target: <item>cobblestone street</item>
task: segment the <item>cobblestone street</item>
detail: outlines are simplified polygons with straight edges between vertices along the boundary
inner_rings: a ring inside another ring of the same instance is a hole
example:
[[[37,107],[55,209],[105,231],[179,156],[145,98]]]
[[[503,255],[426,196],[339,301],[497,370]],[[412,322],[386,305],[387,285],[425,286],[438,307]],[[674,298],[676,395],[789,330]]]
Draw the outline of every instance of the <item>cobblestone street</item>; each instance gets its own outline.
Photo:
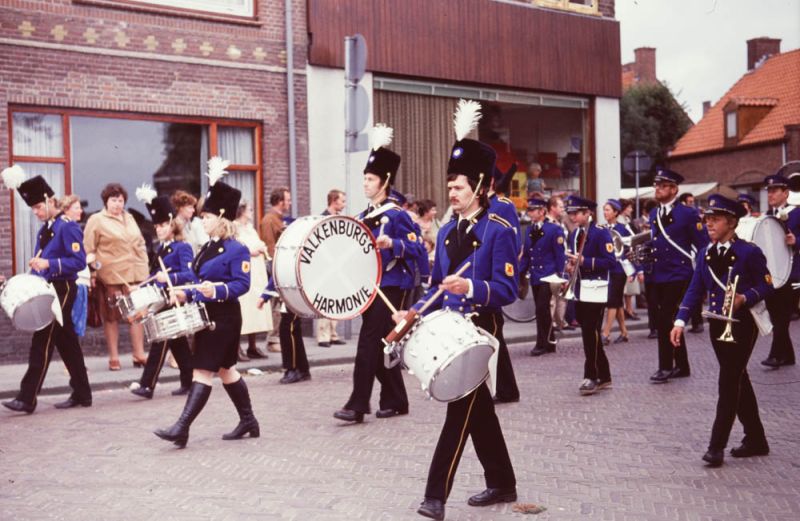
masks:
[[[187,449],[179,450],[152,435],[153,429],[170,425],[180,413],[184,399],[170,396],[165,385],[152,401],[143,401],[123,390],[96,391],[93,408],[58,411],[51,406],[62,397],[42,396],[36,414],[19,416],[0,410],[0,518],[7,520],[60,519],[188,519],[407,520],[422,519],[414,512],[422,497],[428,465],[444,415],[445,405],[425,400],[415,378],[406,375],[412,414],[383,421],[369,415],[363,425],[343,425],[330,415],[345,402],[350,391],[351,365],[312,368],[313,381],[289,386],[278,385],[276,373],[247,377],[261,427],[261,438],[230,442],[219,439],[237,423],[236,413],[218,381],[208,405],[194,424]],[[656,363],[655,342],[645,339],[646,331],[634,331],[631,343],[608,347],[614,388],[591,397],[578,396],[583,356],[579,338],[563,339],[556,354],[533,359],[527,355],[530,343],[510,346],[523,401],[497,407],[518,478],[519,502],[540,504],[548,508],[536,520],[794,520],[800,518],[800,367],[766,371],[758,363],[768,352],[767,339],[760,339],[749,366],[771,448],[771,455],[742,461],[727,456],[723,468],[705,469],[700,458],[706,448],[715,406],[717,365],[706,333],[688,337],[692,377],[657,386],[647,383]],[[511,504],[480,509],[466,506],[466,498],[484,488],[481,469],[470,443],[465,451],[447,507],[447,520],[521,519],[527,516],[513,512]],[[735,426],[729,447],[738,444],[742,427]],[[800,338],[800,323],[792,324],[793,337]]]

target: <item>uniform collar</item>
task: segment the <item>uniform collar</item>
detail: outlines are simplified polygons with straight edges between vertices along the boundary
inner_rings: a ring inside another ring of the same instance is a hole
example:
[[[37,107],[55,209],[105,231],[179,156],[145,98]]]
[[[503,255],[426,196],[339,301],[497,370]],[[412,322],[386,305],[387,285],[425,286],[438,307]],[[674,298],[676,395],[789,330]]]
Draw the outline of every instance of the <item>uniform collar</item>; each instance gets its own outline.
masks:
[[[471,230],[472,228],[478,221],[482,211],[485,210],[481,207],[477,207],[479,208],[471,214],[467,216],[463,216],[459,215],[458,218],[458,224],[463,220],[468,220],[470,223],[467,228],[467,231]]]
[[[667,213],[669,213],[676,204],[677,198],[677,196],[674,198],[669,202],[665,204],[660,204],[659,207],[662,208],[666,208]]]

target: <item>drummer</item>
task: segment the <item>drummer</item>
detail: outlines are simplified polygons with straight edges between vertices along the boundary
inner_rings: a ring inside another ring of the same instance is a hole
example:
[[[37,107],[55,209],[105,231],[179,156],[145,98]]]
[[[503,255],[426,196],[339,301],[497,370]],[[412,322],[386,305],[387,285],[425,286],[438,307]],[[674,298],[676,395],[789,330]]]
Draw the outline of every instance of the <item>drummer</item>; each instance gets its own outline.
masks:
[[[375,238],[381,257],[382,276],[380,282],[380,289],[395,309],[400,309],[406,293],[404,289],[413,286],[413,275],[408,267],[419,254],[419,249],[423,247],[417,240],[412,221],[408,214],[388,199],[390,189],[396,178],[401,159],[399,155],[387,148],[392,138],[392,129],[383,125],[377,125],[372,132],[372,149],[365,168],[363,183],[365,195],[370,201],[368,208],[358,216],[370,229]],[[361,423],[365,414],[370,414],[370,400],[375,377],[382,384],[377,418],[390,418],[394,416],[408,414],[408,399],[399,365],[389,369],[384,366],[383,353],[383,338],[393,329],[392,312],[382,298],[375,298],[363,314],[363,320],[358,340],[353,379],[353,389],[350,397],[344,407],[333,414],[335,418],[343,421]]]
[[[486,144],[465,137],[476,126],[480,104],[461,100],[456,117],[456,141],[450,155],[447,178],[450,203],[457,216],[442,227],[438,234],[431,286],[425,297],[414,305],[413,309],[418,310],[441,288],[445,292],[431,304],[429,310],[447,308],[460,313],[474,313],[473,322],[503,341],[501,307],[515,301],[517,292],[516,283],[517,261],[515,231],[506,221],[489,212],[487,192],[496,157],[494,150]],[[489,387],[484,383],[463,398],[448,403],[445,421],[430,465],[424,500],[417,511],[420,515],[434,519],[444,519],[446,501],[451,491],[456,470],[465,446],[466,437],[471,436],[478,458],[483,466],[487,489],[469,498],[468,505],[485,506],[500,502],[511,502],[517,499],[515,476]],[[471,263],[463,277],[453,274],[467,262]],[[392,317],[398,323],[408,312],[400,311]]]
[[[72,392],[67,400],[56,404],[55,408],[64,409],[78,406],[87,407],[92,406],[92,395],[82,352],[72,321],[72,309],[77,293],[76,281],[78,273],[86,267],[86,255],[83,246],[83,235],[79,225],[62,214],[57,207],[53,190],[40,175],[20,183],[24,177],[22,169],[16,165],[3,171],[2,176],[7,188],[17,189],[21,197],[43,224],[38,233],[34,250],[36,254],[28,263],[32,274],[42,277],[53,285],[61,306],[61,323],[54,319],[50,325],[33,334],[28,366],[15,399],[3,402],[4,406],[16,412],[33,413],[37,405],[37,396],[44,381],[55,346],[69,373]]]
[[[179,220],[168,196],[155,196],[155,190],[137,189],[137,195],[145,204],[155,228],[157,237],[161,244],[157,252],[157,258],[151,267],[151,278],[155,278],[156,284],[163,288],[169,284],[180,285],[195,282],[196,278],[191,266],[193,257],[191,245],[183,239],[183,220]],[[175,339],[152,343],[138,387],[130,391],[134,394],[151,400],[168,350],[172,352],[180,372],[180,387],[171,393],[176,396],[188,393],[192,380],[192,372],[191,353],[186,335]],[[158,260],[160,258],[168,272],[164,273]]]
[[[209,190],[201,212],[204,229],[211,238],[199,251],[192,264],[196,277],[203,283],[198,288],[188,291],[178,290],[174,292],[178,302],[190,301],[205,303],[209,318],[215,326],[195,333],[195,345],[193,378],[183,412],[175,424],[168,428],[155,431],[156,435],[182,448],[187,444],[190,425],[205,406],[211,393],[213,374],[218,373],[230,398],[237,410],[240,421],[233,431],[222,436],[224,440],[238,439],[248,434],[252,437],[260,436],[259,424],[253,413],[248,388],[235,366],[238,356],[242,318],[238,297],[246,293],[250,285],[250,251],[235,239],[235,229],[231,218],[235,217],[242,192],[218,180],[226,173],[227,162],[215,157],[209,160]]]

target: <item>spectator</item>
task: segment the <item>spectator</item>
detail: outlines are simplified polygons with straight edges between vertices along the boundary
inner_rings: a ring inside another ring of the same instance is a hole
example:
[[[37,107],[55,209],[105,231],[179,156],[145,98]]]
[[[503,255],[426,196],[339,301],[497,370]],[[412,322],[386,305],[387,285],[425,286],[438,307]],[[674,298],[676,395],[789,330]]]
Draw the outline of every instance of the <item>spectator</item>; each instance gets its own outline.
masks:
[[[183,222],[183,229],[185,240],[192,246],[193,252],[196,255],[201,247],[210,239],[204,230],[201,219],[195,216],[198,201],[196,197],[182,190],[178,190],[171,196],[171,201],[176,210],[178,216]]]
[[[287,187],[279,187],[272,191],[270,197],[271,208],[262,219],[259,226],[259,235],[262,241],[266,244],[268,252],[268,259],[271,263],[275,253],[275,246],[280,235],[286,227],[282,217],[290,212],[291,204],[291,195]],[[281,304],[279,298],[272,298],[271,303],[273,329],[268,338],[268,350],[272,352],[281,352],[280,344],[279,327],[275,326],[281,322]]]
[[[540,178],[542,171],[541,164],[534,162],[529,165],[527,176],[528,177],[526,186],[527,198],[536,197],[544,197],[545,195],[546,186],[543,179]]]
[[[77,291],[76,299],[72,309],[72,318],[74,330],[79,337],[83,337],[85,333],[86,327],[88,307],[88,299],[90,279],[90,272],[88,266],[78,273],[78,277],[76,281]],[[83,210],[80,199],[77,195],[71,194],[62,198],[59,205],[63,214],[72,221],[78,223],[82,220]]]

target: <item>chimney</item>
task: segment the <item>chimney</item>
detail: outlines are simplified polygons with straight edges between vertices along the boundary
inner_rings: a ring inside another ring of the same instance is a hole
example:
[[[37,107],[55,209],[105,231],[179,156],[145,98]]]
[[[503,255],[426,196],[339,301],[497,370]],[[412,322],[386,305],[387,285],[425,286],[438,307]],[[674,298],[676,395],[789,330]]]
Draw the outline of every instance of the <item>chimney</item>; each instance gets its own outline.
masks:
[[[634,50],[635,56],[635,63],[637,82],[648,83],[654,83],[657,81],[656,76],[656,49],[649,47],[641,47]]]
[[[711,102],[709,101],[703,101],[702,106],[702,112],[703,116],[710,110],[711,106]]]
[[[748,71],[754,69],[764,57],[780,54],[780,47],[781,39],[777,39],[765,37],[759,37],[747,41],[747,67]]]

